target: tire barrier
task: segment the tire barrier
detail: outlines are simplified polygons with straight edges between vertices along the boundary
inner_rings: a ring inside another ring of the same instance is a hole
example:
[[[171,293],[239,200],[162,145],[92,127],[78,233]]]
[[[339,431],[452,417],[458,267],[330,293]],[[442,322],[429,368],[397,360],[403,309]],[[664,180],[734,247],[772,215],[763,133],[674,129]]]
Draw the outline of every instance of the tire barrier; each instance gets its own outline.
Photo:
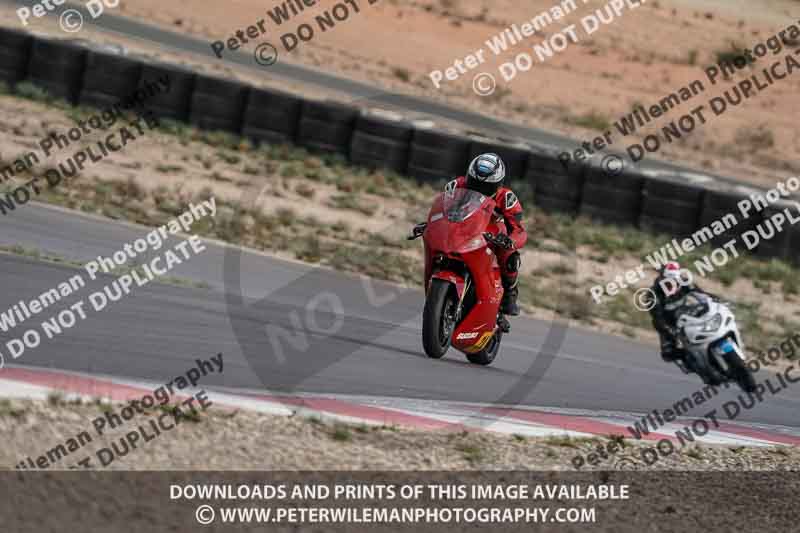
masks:
[[[141,71],[139,87],[144,87],[161,79],[169,79],[169,91],[160,92],[148,98],[145,103],[145,108],[157,117],[183,122],[189,122],[189,114],[195,83],[195,72],[171,64],[161,63],[149,63],[144,65]]]
[[[716,221],[725,222],[722,218],[732,215],[737,223],[714,237],[711,242],[715,246],[721,246],[732,239],[738,239],[741,244],[740,236],[744,232],[755,228],[762,220],[762,213],[752,213],[746,220],[739,211],[738,202],[748,197],[742,188],[729,186],[724,184],[717,184],[708,188],[704,193],[698,229],[709,227]]]
[[[32,44],[27,71],[27,80],[43,89],[49,94],[54,97],[63,99],[73,104],[77,102],[77,98],[80,91],[85,63],[88,50],[82,46],[63,41],[35,38]]]
[[[205,75],[196,75],[189,113],[190,123],[202,129],[240,134],[242,125],[244,106],[249,88],[239,82]]]
[[[333,102],[304,101],[302,107],[298,129],[297,140],[300,145],[314,150],[339,153],[346,156],[349,152],[350,143],[358,110],[354,107]]]
[[[662,233],[678,237],[684,237],[698,229],[702,202],[703,188],[677,176],[661,177],[663,176],[652,177],[648,176],[644,180],[641,214],[638,222],[639,228],[656,233]]]
[[[406,174],[409,155],[409,148],[413,130],[412,125],[406,122],[385,118],[378,116],[361,114],[357,119],[350,147],[350,159],[352,163],[372,168],[387,168],[399,174]]]
[[[800,267],[800,228],[796,227],[789,227],[784,230],[787,234],[787,240],[784,259]]]
[[[560,150],[553,147],[512,145],[501,139],[476,138],[448,131],[419,128],[405,122],[361,113],[353,106],[333,102],[310,101],[280,91],[250,87],[237,82],[207,76],[176,65],[141,60],[64,41],[36,37],[21,31],[0,28],[0,81],[12,84],[26,79],[58,98],[104,107],[159,79],[169,79],[169,90],[153,94],[145,101],[145,108],[157,116],[194,124],[199,128],[239,133],[262,142],[294,142],[307,148],[350,156],[351,163],[373,167],[385,167],[427,183],[444,182],[464,173],[471,158],[483,152],[496,152],[505,160],[509,182],[524,202],[532,197],[535,204],[545,211],[587,215],[609,223],[638,225],[641,229],[677,237],[690,235],[731,213],[738,222],[711,241],[718,246],[751,230],[784,207],[777,204],[744,219],[736,205],[753,190],[745,187],[734,187],[711,179],[708,184],[690,181],[679,174],[647,174],[629,168],[614,176],[595,162],[562,164],[558,157]],[[787,226],[771,239],[762,239],[753,251],[756,257],[790,260],[800,265],[800,227]],[[744,252],[747,246],[736,246]]]
[[[10,29],[0,27],[0,81],[10,85],[14,85],[25,77],[31,49],[33,38],[30,34]]]
[[[777,231],[768,239],[761,235],[759,235],[760,240],[755,251],[756,255],[764,259],[778,259],[791,261],[797,264],[800,263],[800,228],[786,224],[783,227],[781,231]],[[774,215],[788,208],[793,212],[797,211],[796,204],[782,200],[766,207],[762,212],[765,221]],[[770,236],[769,230],[766,230],[765,235]]]
[[[142,63],[129,57],[93,51],[89,51],[87,57],[80,96],[80,104],[104,108],[117,103],[133,94],[138,86],[142,69]]]
[[[411,139],[407,171],[410,176],[422,182],[435,183],[443,183],[465,173],[468,165],[468,155],[471,141],[468,137],[443,131],[427,129],[415,129]]]
[[[546,212],[559,212],[573,215],[577,214],[580,204],[586,167],[579,164],[570,164],[566,167],[558,160],[556,151],[544,148],[534,148],[529,156],[525,180],[534,184],[534,203]]]
[[[636,172],[624,170],[618,174],[612,174],[605,170],[598,162],[593,160],[586,168],[579,214],[604,222],[618,224],[635,225],[639,218],[641,207],[644,176]]]
[[[251,88],[249,92],[245,110],[242,131],[244,135],[258,142],[277,143],[290,143],[295,140],[302,101],[297,97],[281,91],[255,88]]]

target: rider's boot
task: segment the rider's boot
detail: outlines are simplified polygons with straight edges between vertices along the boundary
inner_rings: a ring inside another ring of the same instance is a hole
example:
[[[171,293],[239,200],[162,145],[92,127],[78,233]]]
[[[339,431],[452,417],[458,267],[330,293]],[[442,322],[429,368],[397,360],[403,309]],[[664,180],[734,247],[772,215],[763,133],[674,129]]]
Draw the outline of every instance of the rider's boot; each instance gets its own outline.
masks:
[[[664,362],[670,363],[674,362],[678,359],[681,359],[681,352],[676,348],[675,343],[667,334],[660,332],[661,356]]]
[[[504,294],[501,303],[501,312],[506,315],[513,316],[517,316],[521,313],[517,301],[518,295],[517,278],[508,281],[503,278]]]
[[[510,322],[502,315],[501,314],[498,318],[497,322],[498,326],[503,333],[509,333],[511,328]]]

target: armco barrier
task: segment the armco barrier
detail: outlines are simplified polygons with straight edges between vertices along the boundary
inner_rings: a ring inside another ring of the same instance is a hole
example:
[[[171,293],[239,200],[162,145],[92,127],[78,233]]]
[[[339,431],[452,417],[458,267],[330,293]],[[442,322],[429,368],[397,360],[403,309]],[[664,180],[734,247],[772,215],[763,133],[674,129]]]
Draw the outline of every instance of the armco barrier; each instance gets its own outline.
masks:
[[[25,77],[28,64],[33,37],[29,34],[20,31],[3,28],[0,27],[0,81],[12,85],[16,83]]]
[[[442,182],[464,173],[471,156],[486,151],[498,152],[507,162],[509,181],[524,199],[532,192],[535,204],[545,210],[575,214],[579,212],[606,221],[637,225],[643,229],[679,236],[687,235],[730,212],[737,216],[738,224],[714,242],[721,243],[753,228],[776,210],[772,208],[742,221],[737,204],[751,189],[731,186],[712,181],[701,186],[679,175],[648,174],[629,168],[617,176],[609,176],[593,162],[584,165],[572,163],[566,169],[558,159],[557,149],[535,145],[524,148],[501,140],[483,139],[427,128],[417,128],[402,122],[361,114],[357,108],[340,103],[311,101],[273,90],[254,88],[241,83],[198,74],[179,66],[154,62],[139,64],[137,60],[96,51],[68,42],[36,37],[0,27],[0,81],[29,80],[55,95],[73,102],[80,93],[82,102],[104,103],[117,96],[138,77],[138,85],[168,75],[171,90],[153,96],[145,106],[158,115],[192,123],[202,128],[241,133],[260,141],[291,142],[313,149],[339,153],[350,157],[353,163],[389,168],[427,182]],[[755,251],[758,257],[787,259],[800,263],[800,228],[789,227],[771,242],[763,242]]]

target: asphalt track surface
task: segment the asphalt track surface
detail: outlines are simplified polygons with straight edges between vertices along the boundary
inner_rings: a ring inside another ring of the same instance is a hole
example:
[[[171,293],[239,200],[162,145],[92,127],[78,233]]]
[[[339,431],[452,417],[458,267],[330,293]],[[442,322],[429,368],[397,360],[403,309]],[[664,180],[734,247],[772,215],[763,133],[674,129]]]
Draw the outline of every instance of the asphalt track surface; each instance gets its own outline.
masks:
[[[389,92],[361,82],[341,77],[284,60],[286,53],[280,54],[277,62],[269,67],[260,66],[255,62],[251,51],[233,52],[226,49],[222,59],[217,58],[212,51],[208,41],[173,32],[135,20],[119,16],[113,9],[107,9],[98,19],[92,19],[80,2],[56,6],[48,16],[56,18],[66,9],[77,8],[84,13],[85,26],[111,34],[142,41],[168,49],[199,55],[212,62],[227,62],[261,73],[266,79],[277,78],[337,91],[350,97],[350,101],[357,104],[368,102],[373,106],[381,106],[403,112],[408,116],[416,118],[424,117],[445,119],[463,124],[473,131],[504,138],[522,139],[540,146],[554,147],[560,150],[575,151],[585,139],[577,140],[536,128],[532,128],[501,121],[479,113],[414,96]],[[709,177],[731,184],[738,184],[737,180],[704,171],[700,172],[649,157],[636,165],[641,169],[660,173],[679,174],[689,178],[698,176]],[[30,4],[19,0],[0,0],[4,4],[16,7]],[[64,33],[65,37],[80,38],[80,33],[72,34]],[[253,20],[260,19],[264,12],[253,13]],[[277,42],[277,36],[269,34],[266,39]],[[627,156],[620,154],[627,164],[631,164]],[[702,69],[698,68],[698,77],[702,76]],[[228,35],[222,36],[218,39],[226,39]]]
[[[572,408],[588,411],[641,412],[666,408],[701,388],[700,380],[661,362],[655,347],[562,324],[564,339],[558,340],[559,325],[526,318],[514,318],[512,332],[504,339],[501,353],[491,367],[473,366],[452,349],[442,360],[430,360],[422,352],[420,322],[423,299],[421,291],[375,282],[367,293],[363,279],[247,251],[241,254],[240,268],[231,259],[229,248],[209,242],[207,250],[176,268],[171,275],[207,283],[211,288],[192,288],[153,283],[137,289],[101,313],[93,313],[70,330],[11,361],[15,365],[76,371],[165,383],[194,364],[194,358],[207,358],[219,352],[225,353],[225,372],[205,384],[233,389],[348,394]],[[108,255],[146,233],[149,229],[31,203],[3,218],[0,246],[23,245],[83,262],[100,255]],[[76,273],[75,269],[19,256],[0,254],[0,312],[23,299],[32,299]],[[293,316],[306,316],[310,302],[321,294],[338,294],[342,302],[342,327],[331,334],[316,332],[329,329],[332,319],[320,313],[307,350],[288,354],[286,361],[278,362],[264,330],[268,325],[293,330]],[[797,427],[800,388],[794,385],[739,416],[741,421]],[[230,294],[241,292],[223,272],[233,264],[241,274],[242,303],[231,303]],[[51,307],[54,312],[114,279],[110,276]],[[0,333],[0,350],[8,358],[5,342],[26,329],[22,325],[8,333]],[[734,386],[713,400],[716,408],[739,392]],[[27,322],[34,326],[53,315],[48,310]],[[535,366],[551,357],[553,362],[540,375]],[[692,415],[703,416],[711,402],[697,407]],[[758,379],[770,376],[763,370]]]

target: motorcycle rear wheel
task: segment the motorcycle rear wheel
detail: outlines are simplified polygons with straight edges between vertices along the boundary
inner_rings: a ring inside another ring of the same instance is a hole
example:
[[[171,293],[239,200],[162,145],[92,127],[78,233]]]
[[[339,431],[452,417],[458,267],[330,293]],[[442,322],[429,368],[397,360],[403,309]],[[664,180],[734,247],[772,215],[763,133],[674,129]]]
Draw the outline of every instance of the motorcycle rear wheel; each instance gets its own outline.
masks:
[[[451,344],[451,337],[455,327],[455,311],[458,305],[457,296],[450,283],[437,279],[432,279],[427,296],[423,314],[422,331],[423,346],[428,357],[438,359],[444,356]]]

